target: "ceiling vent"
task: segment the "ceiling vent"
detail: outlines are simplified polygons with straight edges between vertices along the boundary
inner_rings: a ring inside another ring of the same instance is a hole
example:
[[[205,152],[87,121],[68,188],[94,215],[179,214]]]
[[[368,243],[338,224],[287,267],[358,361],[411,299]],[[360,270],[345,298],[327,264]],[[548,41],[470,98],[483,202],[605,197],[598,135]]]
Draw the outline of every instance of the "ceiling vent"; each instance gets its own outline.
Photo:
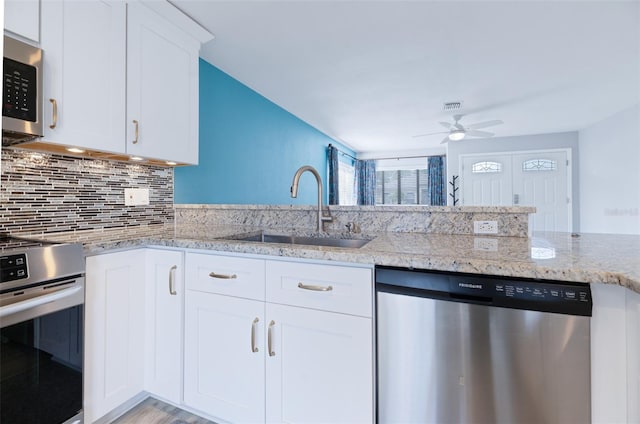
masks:
[[[443,110],[446,111],[451,111],[460,109],[462,106],[463,101],[457,101],[455,102],[445,102],[443,105]]]

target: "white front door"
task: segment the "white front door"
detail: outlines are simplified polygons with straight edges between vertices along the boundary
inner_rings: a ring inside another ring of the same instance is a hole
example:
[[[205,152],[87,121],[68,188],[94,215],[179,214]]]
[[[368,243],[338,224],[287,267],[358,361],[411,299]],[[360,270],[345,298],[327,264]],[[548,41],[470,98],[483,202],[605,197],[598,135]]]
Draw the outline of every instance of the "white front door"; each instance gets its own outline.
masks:
[[[565,151],[558,151],[554,152],[538,152],[513,155],[513,204],[536,207],[536,213],[529,217],[533,220],[532,227],[533,231],[569,231],[569,203],[567,177],[567,155]]]
[[[468,206],[507,206],[516,205],[536,207],[537,212],[530,217],[533,231],[571,231],[571,205],[569,197],[569,188],[567,151],[538,151],[522,153],[516,152],[460,156],[461,169],[460,173],[461,177],[462,204]]]
[[[462,203],[463,205],[486,206],[507,206],[512,205],[512,197],[513,191],[511,165],[511,155],[505,155],[477,156],[469,156],[462,158]]]

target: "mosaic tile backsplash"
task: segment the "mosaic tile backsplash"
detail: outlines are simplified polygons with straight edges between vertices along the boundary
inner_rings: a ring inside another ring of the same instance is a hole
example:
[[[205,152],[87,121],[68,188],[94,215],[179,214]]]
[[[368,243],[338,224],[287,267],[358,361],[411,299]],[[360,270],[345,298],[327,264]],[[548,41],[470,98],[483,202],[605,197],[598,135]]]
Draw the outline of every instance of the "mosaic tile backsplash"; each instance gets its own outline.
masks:
[[[4,148],[2,152],[1,163],[0,208],[0,232],[17,233],[21,232],[42,233],[172,223],[174,218],[173,199],[173,168],[168,168],[30,152]],[[124,206],[124,188],[150,188],[150,206]]]

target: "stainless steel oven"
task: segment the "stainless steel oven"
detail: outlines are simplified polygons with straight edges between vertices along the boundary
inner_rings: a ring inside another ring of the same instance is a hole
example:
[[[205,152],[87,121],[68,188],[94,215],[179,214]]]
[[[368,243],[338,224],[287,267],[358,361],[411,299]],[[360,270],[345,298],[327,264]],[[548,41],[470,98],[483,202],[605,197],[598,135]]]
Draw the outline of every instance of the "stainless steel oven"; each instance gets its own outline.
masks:
[[[0,235],[0,423],[40,424],[83,423],[83,327],[84,285],[84,259],[81,244],[60,244],[29,240]]]

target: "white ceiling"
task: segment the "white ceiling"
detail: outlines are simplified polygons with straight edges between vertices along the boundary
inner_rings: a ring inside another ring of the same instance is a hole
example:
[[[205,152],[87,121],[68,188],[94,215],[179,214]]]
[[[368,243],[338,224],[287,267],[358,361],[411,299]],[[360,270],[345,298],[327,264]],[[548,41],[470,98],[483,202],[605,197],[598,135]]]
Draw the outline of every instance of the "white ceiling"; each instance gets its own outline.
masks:
[[[201,57],[314,127],[360,152],[392,152],[424,150],[438,146],[444,135],[415,138],[414,135],[444,130],[437,122],[451,119],[452,113],[442,111],[442,102],[463,100],[464,124],[500,118],[505,124],[487,129],[501,136],[548,133],[579,130],[640,101],[640,1],[481,1],[311,1],[251,1],[171,0],[174,4],[215,35],[215,39],[202,47]]]

